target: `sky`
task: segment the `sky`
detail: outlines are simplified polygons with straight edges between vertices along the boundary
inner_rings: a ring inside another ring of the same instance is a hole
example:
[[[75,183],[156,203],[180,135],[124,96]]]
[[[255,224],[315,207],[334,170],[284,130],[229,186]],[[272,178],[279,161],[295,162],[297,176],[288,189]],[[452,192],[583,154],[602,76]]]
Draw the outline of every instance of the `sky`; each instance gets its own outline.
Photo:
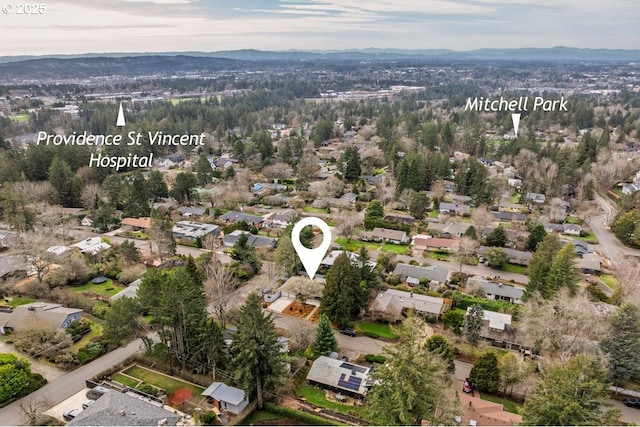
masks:
[[[213,51],[243,49],[278,50],[334,50],[364,48],[447,49],[462,51],[484,48],[513,48],[566,46],[584,48],[640,49],[640,0],[227,0],[66,0],[42,1],[47,10],[39,14],[18,14],[20,5],[15,0],[3,0],[0,15],[0,56],[126,52]]]

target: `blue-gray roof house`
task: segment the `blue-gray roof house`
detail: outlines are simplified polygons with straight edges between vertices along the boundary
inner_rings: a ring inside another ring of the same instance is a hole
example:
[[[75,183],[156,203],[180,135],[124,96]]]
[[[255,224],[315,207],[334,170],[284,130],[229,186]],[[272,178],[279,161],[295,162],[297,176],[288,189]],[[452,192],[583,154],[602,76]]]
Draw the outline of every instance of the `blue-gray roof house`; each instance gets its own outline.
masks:
[[[238,388],[232,387],[220,382],[214,382],[201,394],[207,397],[209,401],[215,405],[219,410],[228,412],[236,415],[241,413],[248,405],[249,401],[244,391]]]

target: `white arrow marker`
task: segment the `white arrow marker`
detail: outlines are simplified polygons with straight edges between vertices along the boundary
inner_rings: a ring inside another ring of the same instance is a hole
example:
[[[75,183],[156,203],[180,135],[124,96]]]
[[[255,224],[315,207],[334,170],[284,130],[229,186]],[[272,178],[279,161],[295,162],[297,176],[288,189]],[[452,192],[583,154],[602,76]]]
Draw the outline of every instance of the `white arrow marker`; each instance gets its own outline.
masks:
[[[306,217],[296,223],[293,228],[291,235],[292,243],[310,279],[313,279],[327,251],[331,245],[332,240],[330,227],[322,219],[315,217]],[[320,229],[323,235],[322,243],[316,249],[308,249],[301,243],[300,236],[303,228],[309,225],[315,226]]]
[[[512,114],[512,119],[515,132],[515,136],[517,139],[518,135],[518,132],[521,115],[520,113],[516,113]]]
[[[118,115],[116,125],[118,127],[122,127],[126,126],[125,118],[124,115],[123,111],[122,102],[120,102]]]

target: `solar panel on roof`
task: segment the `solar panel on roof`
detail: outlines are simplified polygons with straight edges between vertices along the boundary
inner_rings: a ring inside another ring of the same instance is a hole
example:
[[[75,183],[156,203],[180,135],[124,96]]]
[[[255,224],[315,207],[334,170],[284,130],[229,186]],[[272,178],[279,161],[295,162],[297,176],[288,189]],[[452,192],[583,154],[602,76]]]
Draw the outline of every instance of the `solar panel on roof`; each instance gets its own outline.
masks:
[[[362,380],[363,379],[358,377],[352,376],[346,377],[346,374],[341,374],[340,378],[338,382],[338,386],[344,388],[355,391],[358,391],[360,387]]]

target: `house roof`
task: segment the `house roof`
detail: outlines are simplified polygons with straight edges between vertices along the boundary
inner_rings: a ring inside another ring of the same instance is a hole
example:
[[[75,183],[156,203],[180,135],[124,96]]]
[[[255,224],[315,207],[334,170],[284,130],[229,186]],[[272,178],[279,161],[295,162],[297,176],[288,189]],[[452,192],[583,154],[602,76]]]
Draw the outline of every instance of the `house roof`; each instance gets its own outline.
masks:
[[[177,235],[194,238],[203,237],[216,231],[219,227],[216,225],[211,224],[201,223],[190,221],[179,221],[172,227],[172,232]]]
[[[344,361],[339,359],[335,359],[324,356],[321,356],[315,360],[306,378],[307,380],[337,388],[352,393],[364,395],[367,389],[366,387],[369,376],[369,368]]]
[[[438,315],[440,314],[444,305],[444,300],[440,298],[391,289],[386,290],[386,291],[379,293],[372,306],[372,310],[396,315],[400,315],[403,309],[414,309],[420,312]]]
[[[247,234],[247,245],[257,248],[258,247],[274,247],[278,239],[263,236],[255,235],[249,233],[241,230],[235,230],[229,234],[228,234],[223,237],[223,243],[227,246],[233,246],[242,234]]]
[[[291,221],[295,216],[296,215],[296,211],[292,209],[288,209],[283,211],[275,212],[272,217],[272,221],[284,222],[287,223]]]
[[[472,277],[468,279],[467,286],[475,284],[482,286],[487,294],[521,300],[524,293],[524,289],[519,287],[504,284],[490,281],[477,277]]]
[[[509,314],[500,313],[486,310],[483,310],[483,320],[488,321],[489,328],[492,329],[503,331],[511,324],[512,316]],[[467,314],[471,308],[472,307],[467,307]]]
[[[586,270],[598,272],[601,271],[601,257],[593,252],[583,254],[582,258],[578,258],[576,261],[576,267],[581,270]]]
[[[509,221],[515,220],[516,221],[523,221],[527,219],[527,215],[525,214],[520,213],[502,212],[491,211],[491,215],[496,219],[500,220]]]
[[[349,251],[333,250],[326,256],[320,264],[326,266],[331,266],[335,261],[340,254],[345,253],[350,260],[352,264],[359,262],[359,258],[358,254]],[[368,260],[367,265],[372,269],[376,267],[377,263],[374,261]]]
[[[127,217],[129,218],[125,218],[121,221],[121,225],[125,226],[138,227],[136,228],[150,229],[151,227],[151,220],[149,217],[131,218]]]
[[[164,408],[162,404],[148,400],[131,393],[123,393],[111,390],[100,397],[92,404],[85,409],[71,421],[66,425],[73,426],[156,426],[161,424],[166,419],[166,425],[176,425],[182,417],[175,413]]]
[[[407,235],[404,231],[388,229],[385,228],[375,227],[371,233],[372,237],[390,240],[394,240],[401,241],[406,239]]]
[[[532,252],[521,251],[509,248],[497,248],[504,250],[508,257],[510,262],[516,261],[529,264],[527,263],[531,260]],[[493,248],[485,246],[480,246],[478,250],[478,255],[484,255],[484,252],[489,249]]]
[[[188,214],[198,216],[202,216],[206,210],[206,208],[190,206],[182,206],[178,208],[178,210],[182,215]]]
[[[124,297],[135,298],[138,290],[141,283],[141,279],[138,279],[132,282],[124,289],[110,297],[111,300],[116,300]]]
[[[416,235],[413,240],[413,244],[415,247],[436,248],[447,248],[452,249],[456,247],[459,241],[453,239],[433,238],[429,236],[423,235]]]
[[[449,271],[443,267],[437,266],[421,267],[408,264],[398,263],[393,273],[394,275],[399,276],[418,279],[427,279],[431,281],[435,281],[441,283],[445,283],[447,280],[449,275]]]
[[[229,403],[233,405],[238,405],[244,401],[246,396],[244,391],[238,388],[232,387],[220,382],[214,382],[205,390],[201,394],[201,395],[210,397],[216,400]]]
[[[3,322],[2,326],[10,327],[17,330],[27,328],[35,324],[41,323],[53,329],[60,329],[68,316],[73,314],[82,313],[82,309],[68,308],[58,304],[38,302],[35,302],[18,306],[10,313],[3,313],[1,320]],[[11,314],[8,316],[5,314]]]
[[[106,250],[112,247],[108,243],[103,242],[101,237],[97,236],[98,237],[89,238],[77,243],[71,246],[74,247],[79,248],[82,253],[96,254],[102,250]]]
[[[14,273],[20,271],[28,271],[28,267],[26,262],[23,256],[15,255],[10,256],[4,256],[0,257],[0,278]]]
[[[260,216],[253,215],[235,211],[230,211],[218,217],[221,220],[227,222],[233,222],[235,223],[244,221],[248,224],[256,225],[262,223],[264,219]]]

